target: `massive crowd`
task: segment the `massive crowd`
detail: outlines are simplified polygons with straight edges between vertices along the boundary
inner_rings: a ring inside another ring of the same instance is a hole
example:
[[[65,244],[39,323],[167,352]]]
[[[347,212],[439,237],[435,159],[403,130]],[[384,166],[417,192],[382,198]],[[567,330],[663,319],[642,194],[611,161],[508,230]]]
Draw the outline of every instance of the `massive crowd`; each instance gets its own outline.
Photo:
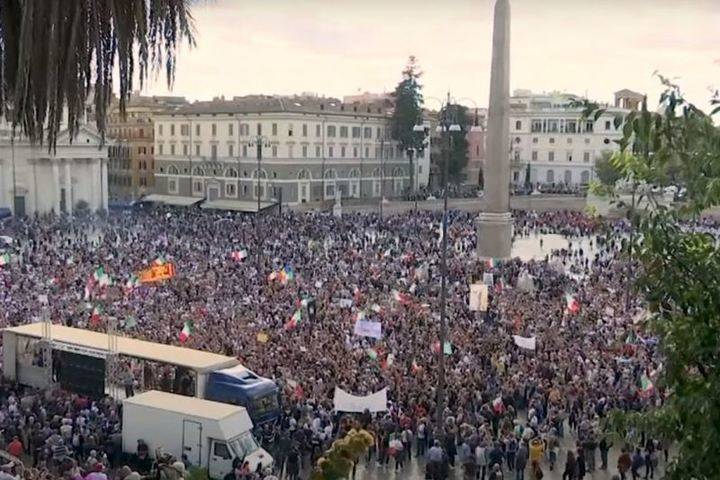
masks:
[[[281,421],[261,433],[263,443],[276,458],[276,475],[294,479],[344,429],[331,405],[335,387],[360,396],[388,387],[389,410],[383,415],[360,414],[354,420],[375,434],[376,444],[368,456],[384,468],[391,461],[401,471],[410,457],[426,456],[427,478],[444,479],[452,468],[462,468],[465,478],[536,478],[547,467],[564,470],[563,478],[578,479],[594,469],[609,468],[624,478],[651,475],[666,444],[637,432],[611,448],[624,449],[616,465],[608,465],[609,438],[602,433],[601,420],[611,408],[644,409],[663,401],[663,392],[650,383],[662,366],[654,341],[644,332],[642,303],[627,291],[627,264],[618,252],[628,227],[622,222],[604,223],[575,212],[515,212],[516,238],[557,232],[570,240],[568,247],[533,261],[486,262],[475,257],[476,232],[471,214],[451,212],[448,230],[448,344],[445,359],[447,395],[440,429],[434,421],[438,387],[440,268],[440,215],[429,212],[385,217],[363,213],[342,216],[288,213],[256,219],[248,216],[158,208],[71,221],[60,218],[25,219],[8,225],[0,233],[13,238],[9,263],[0,268],[0,326],[14,326],[41,318],[40,295],[47,295],[52,322],[104,331],[109,317],[118,318],[125,335],[176,345],[185,322],[193,322],[195,330],[184,346],[233,355],[259,374],[272,378],[283,388]],[[0,399],[0,437],[11,454],[29,454],[33,467],[52,466],[70,479],[86,472],[100,480],[105,468],[120,466],[118,406],[110,399],[94,402],[63,392],[40,392],[5,384]],[[83,298],[88,279],[100,265],[119,285],[160,257],[176,266],[177,276],[165,283],[140,286],[107,303],[99,322],[91,321],[92,303]],[[487,313],[468,309],[469,284],[483,281],[485,273],[493,274]],[[359,312],[382,323],[382,338],[378,340],[352,334]],[[152,387],[164,371],[149,371],[147,366],[129,365],[136,386]],[[303,297],[315,299],[315,315],[289,323]],[[136,457],[130,468],[120,470],[116,478],[134,479],[145,463]],[[537,338],[536,351],[518,348],[511,335]],[[561,437],[574,434],[576,447],[558,460]],[[284,267],[294,270],[295,278],[284,282],[269,278]],[[263,473],[245,472],[240,464],[233,478],[250,478]],[[231,254],[246,250],[244,260]]]

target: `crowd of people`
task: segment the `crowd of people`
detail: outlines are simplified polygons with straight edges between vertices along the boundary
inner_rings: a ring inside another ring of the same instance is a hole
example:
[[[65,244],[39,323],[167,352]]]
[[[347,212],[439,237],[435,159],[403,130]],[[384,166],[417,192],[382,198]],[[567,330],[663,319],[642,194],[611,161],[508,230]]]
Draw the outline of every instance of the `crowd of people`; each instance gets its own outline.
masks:
[[[426,478],[442,479],[461,468],[465,478],[542,478],[542,470],[560,469],[564,478],[579,479],[595,469],[610,469],[624,479],[651,476],[668,444],[635,431],[620,442],[605,435],[601,422],[611,409],[641,410],[663,402],[664,392],[651,384],[663,365],[654,340],[643,330],[643,302],[628,293],[627,262],[619,252],[628,227],[624,222],[607,223],[574,212],[514,212],[516,238],[555,233],[568,238],[568,245],[537,260],[496,262],[479,259],[475,254],[476,232],[471,213],[450,212],[448,224],[447,343],[439,346],[441,214],[422,212],[379,218],[375,213],[356,213],[337,218],[323,213],[287,213],[260,218],[196,210],[154,209],[73,220],[49,217],[13,221],[1,233],[14,239],[0,272],[0,326],[16,326],[41,319],[39,296],[47,296],[51,322],[104,331],[109,317],[118,318],[122,334],[166,344],[181,344],[179,334],[188,321],[195,326],[184,346],[235,356],[251,369],[276,381],[283,391],[281,420],[258,434],[276,461],[275,472],[246,472],[240,464],[231,478],[298,478],[336,437],[346,431],[347,420],[332,409],[335,386],[360,397],[388,388],[388,412],[357,415],[352,421],[373,433],[376,442],[357,468],[394,468],[401,474],[413,457],[425,457]],[[125,462],[117,443],[121,428],[118,406],[112,399],[90,400],[63,392],[38,392],[6,384],[0,398],[0,426],[9,452],[30,454],[30,465],[56,469],[72,479],[82,470],[92,475],[106,468],[119,469]],[[88,280],[100,266],[123,290],[113,301],[105,301],[102,316],[92,316],[94,297],[87,298]],[[158,259],[175,264],[176,277],[168,281],[124,288],[132,276]],[[164,371],[131,363],[129,386],[151,388]],[[471,283],[491,282],[487,312],[470,311],[468,304]],[[361,317],[382,323],[381,339],[354,335],[354,324]],[[536,339],[535,350],[519,348],[512,335]],[[575,447],[560,454],[561,439],[571,434]],[[132,480],[140,470],[131,466],[116,477]],[[616,465],[607,463],[610,448],[622,452]],[[445,375],[439,378],[439,350],[444,352]],[[445,393],[438,423],[439,384]],[[314,299],[313,316],[303,306],[307,298]],[[294,272],[291,277],[276,275],[282,270]]]

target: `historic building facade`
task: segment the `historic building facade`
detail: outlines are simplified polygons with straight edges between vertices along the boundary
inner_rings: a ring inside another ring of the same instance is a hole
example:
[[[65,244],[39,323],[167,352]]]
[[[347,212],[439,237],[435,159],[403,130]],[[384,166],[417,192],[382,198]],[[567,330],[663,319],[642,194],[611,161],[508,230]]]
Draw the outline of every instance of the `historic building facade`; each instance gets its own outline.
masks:
[[[94,128],[86,124],[81,126],[77,136],[71,140],[67,130],[59,134],[56,148],[49,151],[47,145],[32,145],[16,131],[14,139],[11,134],[11,127],[3,123],[0,127],[0,209],[7,208],[16,216],[43,214],[51,212],[72,214],[79,208],[86,208],[94,211],[107,208],[108,202],[107,173],[107,148],[102,145],[101,139]]]
[[[595,161],[606,152],[615,152],[619,146],[614,142],[622,137],[622,129],[614,126],[615,115],[625,116],[630,110],[619,106],[638,105],[622,100],[626,95],[636,99],[639,94],[625,90],[617,93],[614,106],[607,106],[604,114],[596,120],[582,118],[582,108],[572,104],[575,96],[563,93],[538,94],[518,89],[510,100],[510,161],[512,166],[511,181],[515,184],[524,184],[528,179],[535,184],[552,184],[585,185],[595,178],[594,169]]]
[[[109,196],[111,200],[131,200],[136,199],[151,191],[154,186],[154,132],[153,119],[156,114],[170,111],[186,103],[185,97],[161,96],[142,96],[134,92],[127,105],[125,119],[120,114],[118,106],[115,102],[107,117],[107,137],[114,139],[114,145],[109,148]]]
[[[396,197],[405,193],[410,185],[410,162],[405,152],[399,152],[396,143],[389,139],[389,113],[381,105],[345,104],[338,100],[318,97],[283,97],[249,96],[194,103],[154,117],[155,193],[168,196],[203,198],[210,202],[218,200],[244,202],[260,200],[294,204],[332,200],[338,195],[344,198]],[[427,181],[429,156],[421,153],[414,164],[417,187]]]

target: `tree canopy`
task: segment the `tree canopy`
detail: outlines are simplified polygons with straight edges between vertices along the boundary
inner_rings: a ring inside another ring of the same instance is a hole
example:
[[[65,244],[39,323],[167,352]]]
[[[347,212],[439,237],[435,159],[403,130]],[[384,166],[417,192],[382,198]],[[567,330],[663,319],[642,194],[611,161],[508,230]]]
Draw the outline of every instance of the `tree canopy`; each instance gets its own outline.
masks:
[[[65,110],[70,134],[74,137],[84,113],[88,96],[92,93],[98,131],[104,136],[106,110],[111,101],[113,84],[117,83],[119,90],[119,109],[123,116],[136,74],[141,86],[150,72],[159,72],[163,67],[170,86],[174,78],[176,49],[183,39],[194,45],[190,0],[3,0],[0,4],[0,105],[4,117],[34,142],[47,141],[50,149],[54,147]]]
[[[415,57],[410,56],[407,64],[402,73],[402,79],[397,85],[393,94],[395,102],[391,123],[392,138],[398,142],[398,148],[404,151],[409,148],[417,148],[421,146],[423,139],[412,128],[422,122],[422,113],[423,97],[421,91],[423,86],[419,83],[422,73]]]
[[[687,188],[687,200],[679,205],[665,205],[650,188],[638,191],[648,206],[630,216],[633,225],[640,233],[630,247],[636,252],[641,268],[635,287],[645,299],[649,313],[647,328],[659,339],[660,364],[654,366],[655,382],[660,394],[661,405],[648,411],[625,414],[616,411],[610,418],[612,428],[626,438],[643,431],[656,438],[672,441],[676,446],[676,455],[668,470],[667,477],[671,479],[715,479],[720,469],[720,459],[713,450],[720,442],[720,351],[720,247],[713,236],[691,228],[702,212],[720,204],[720,133],[711,116],[720,110],[718,96],[711,101],[714,109],[710,115],[685,100],[679,87],[661,77],[667,89],[661,97],[661,112],[649,112],[645,101],[640,111],[630,113],[623,123],[623,137],[619,143],[622,149],[610,159],[623,178],[635,184],[662,185],[673,179]],[[599,112],[598,107],[589,107],[588,113]]]

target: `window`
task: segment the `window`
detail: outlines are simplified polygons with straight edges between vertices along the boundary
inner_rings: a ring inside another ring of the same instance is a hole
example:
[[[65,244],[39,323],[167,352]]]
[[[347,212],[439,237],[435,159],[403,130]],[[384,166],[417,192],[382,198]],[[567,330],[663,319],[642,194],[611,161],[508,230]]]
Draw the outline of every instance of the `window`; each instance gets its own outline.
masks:
[[[307,158],[307,145],[302,145],[302,156],[303,158]]]
[[[240,124],[240,134],[241,136],[245,136],[249,135],[249,126],[250,125],[242,123],[244,124]]]
[[[336,135],[336,127],[332,125],[329,125],[327,128],[327,136],[330,137],[335,137]]]
[[[276,145],[272,145],[271,150],[271,154],[273,158],[276,158],[278,153],[278,150]]]
[[[360,138],[361,134],[361,128],[359,127],[352,127],[352,138]]]
[[[158,145],[159,147],[159,155],[163,155],[163,145],[162,143]]]
[[[565,132],[568,133],[576,133],[577,131],[577,122],[574,120],[566,120],[565,125]]]
[[[212,125],[211,123],[211,134],[213,137],[216,136],[217,132],[217,126],[214,122]]]
[[[517,120],[515,124],[515,127],[516,131],[520,131],[522,128],[522,122],[519,120]]]
[[[196,156],[200,156],[200,144],[196,144],[195,147],[195,154]]]
[[[277,136],[277,134],[278,128],[277,123],[272,123],[271,130],[273,136]]]
[[[145,129],[141,128],[139,130],[139,136],[140,138],[144,138],[144,130]]]
[[[292,144],[288,144],[288,158],[293,158],[294,154],[294,145]]]
[[[163,124],[158,124],[158,135],[161,136],[163,135]]]
[[[322,125],[318,124],[316,126],[316,137],[321,137],[321,126]]]
[[[377,139],[381,139],[382,138],[381,129],[382,128],[378,127],[376,129],[376,137]]]
[[[316,149],[315,154],[316,158],[320,158],[322,156],[321,153],[321,148],[320,146],[316,146]]]
[[[177,194],[178,192],[178,180],[173,178],[169,179],[168,180],[168,193],[173,194]]]
[[[243,158],[247,158],[247,145],[243,145],[242,150],[242,156]]]
[[[585,125],[585,131],[588,132],[593,132],[594,124],[594,122],[592,121],[587,121]]]
[[[234,155],[234,146],[233,144],[229,144],[228,147],[228,155],[229,157],[233,157]]]
[[[554,171],[552,170],[548,170],[546,173],[546,182],[549,183],[553,183],[554,181]]]
[[[188,146],[187,144],[183,144],[183,155],[186,156],[188,155]]]
[[[542,132],[542,128],[543,124],[542,120],[532,120],[531,128],[531,132],[536,133]]]
[[[341,146],[341,158],[345,158],[346,152],[346,148],[345,146]]]
[[[605,121],[605,130],[611,130],[611,121]]]
[[[195,127],[195,135],[199,137],[201,134],[201,126],[200,124],[196,124]]]
[[[364,157],[367,158],[369,158],[369,147],[365,147]]]
[[[291,123],[288,127],[288,136],[291,137],[293,136],[293,126]]]
[[[364,138],[368,139],[372,137],[372,128],[370,127],[365,127],[364,130]]]
[[[548,161],[553,162],[555,158],[555,152],[551,151],[549,152],[548,153]]]
[[[257,135],[262,135],[262,124],[260,123],[259,122],[256,126],[256,131]]]
[[[547,131],[551,133],[555,133],[559,131],[558,125],[558,121],[556,120],[549,120],[547,123]]]
[[[573,153],[572,151],[568,151],[567,153],[566,151],[566,158],[568,162],[572,162],[573,158]]]
[[[533,161],[537,161],[538,157],[538,152],[534,150],[531,153],[531,160]]]
[[[538,142],[538,137],[533,137],[532,142],[533,144],[537,144]]]
[[[213,160],[217,159],[217,145],[211,145],[211,157]]]
[[[334,155],[334,149],[331,145],[329,148],[328,146],[328,157],[332,158]]]
[[[181,125],[180,128],[180,132],[181,136],[188,136],[189,134],[189,126],[187,125]]]
[[[214,456],[219,457],[225,460],[231,459],[232,457],[226,443],[222,442],[214,442],[214,450],[213,452]]]
[[[302,127],[302,135],[303,137],[307,137],[308,131],[307,124],[303,124]]]
[[[170,127],[170,135],[173,136],[175,135],[175,124],[171,124]]]
[[[231,123],[229,124],[228,125],[228,134],[229,136],[233,136],[234,134],[233,128],[234,128],[233,124]]]
[[[564,183],[568,184],[572,183],[572,174],[571,170],[565,170],[564,175]]]
[[[556,143],[555,142],[555,138],[551,137],[549,139],[549,143],[552,144]]]
[[[171,155],[175,155],[175,146],[176,145],[172,144],[170,146],[170,153]]]
[[[193,181],[193,186],[192,191],[193,189],[193,194],[199,195],[203,193],[203,184],[202,180],[195,180],[197,181]]]
[[[358,149],[357,147],[353,147],[353,158],[358,158]]]
[[[586,184],[589,183],[590,176],[590,172],[587,170],[583,170],[581,173],[581,182],[582,184]]]
[[[237,195],[237,188],[235,183],[226,183],[225,186],[225,195],[228,197],[236,197]]]
[[[583,162],[588,163],[590,162],[590,159],[591,153],[587,151],[585,152],[583,152]]]

